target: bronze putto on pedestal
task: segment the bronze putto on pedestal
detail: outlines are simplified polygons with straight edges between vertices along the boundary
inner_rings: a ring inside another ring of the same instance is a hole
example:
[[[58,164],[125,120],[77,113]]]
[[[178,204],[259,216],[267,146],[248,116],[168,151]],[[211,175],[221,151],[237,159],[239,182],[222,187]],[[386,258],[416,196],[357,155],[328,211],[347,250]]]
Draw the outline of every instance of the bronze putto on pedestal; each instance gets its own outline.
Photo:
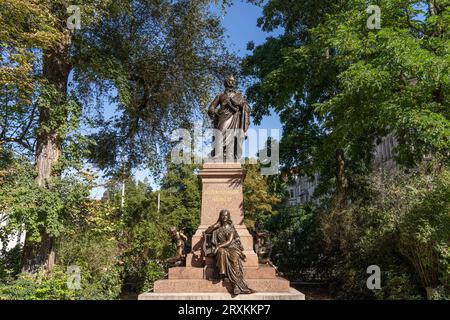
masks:
[[[186,246],[187,238],[181,230],[179,232],[175,227],[171,227],[170,230],[170,235],[171,233],[173,243],[175,243],[176,247],[176,255],[173,257],[168,259],[167,262],[172,266],[180,266],[184,264],[185,263],[186,255]]]
[[[271,260],[271,255],[273,246],[270,240],[270,235],[268,231],[263,229],[262,224],[258,219],[255,223],[255,227],[252,233],[254,240],[254,249],[258,257],[259,264],[268,264],[274,268],[278,274],[278,269]]]

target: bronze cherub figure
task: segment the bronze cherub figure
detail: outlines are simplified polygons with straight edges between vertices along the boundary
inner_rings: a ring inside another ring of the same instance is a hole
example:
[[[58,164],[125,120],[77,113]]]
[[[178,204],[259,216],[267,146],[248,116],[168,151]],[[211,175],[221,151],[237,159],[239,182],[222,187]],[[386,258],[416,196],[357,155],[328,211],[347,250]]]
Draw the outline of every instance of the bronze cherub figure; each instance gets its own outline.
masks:
[[[181,230],[179,232],[175,227],[171,227],[170,230],[170,235],[171,233],[173,243],[175,243],[176,247],[176,253],[175,257],[170,258],[166,261],[172,266],[180,266],[184,264],[185,263],[186,255],[186,246],[187,238]]]

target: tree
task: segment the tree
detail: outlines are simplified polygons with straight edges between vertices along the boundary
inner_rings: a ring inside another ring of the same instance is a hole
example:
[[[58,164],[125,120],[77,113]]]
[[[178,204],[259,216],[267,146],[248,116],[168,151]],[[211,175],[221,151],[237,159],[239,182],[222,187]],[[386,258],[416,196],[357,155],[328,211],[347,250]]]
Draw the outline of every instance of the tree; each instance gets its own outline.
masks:
[[[397,160],[403,164],[411,166],[417,164],[428,153],[447,154],[450,144],[450,124],[448,111],[449,83],[448,37],[449,9],[447,1],[376,1],[382,11],[382,26],[380,30],[367,29],[367,1],[274,1],[264,3],[264,16],[259,20],[259,24],[266,32],[282,27],[284,32],[277,38],[270,38],[263,44],[256,47],[243,63],[244,73],[256,79],[246,94],[254,105],[255,120],[259,121],[272,107],[279,113],[284,127],[284,134],[280,146],[285,167],[301,167],[309,174],[321,170],[323,184],[328,184],[327,189],[335,192],[335,205],[340,212],[347,199],[358,195],[361,186],[351,178],[359,173],[370,170],[374,141],[389,132],[394,132],[400,143]]]
[[[200,197],[200,182],[194,171],[199,167],[195,165],[176,165],[169,162],[166,164],[167,170],[161,181],[161,189],[153,191],[146,182],[137,182],[131,179],[125,181],[125,203],[123,209],[119,209],[121,222],[117,238],[120,248],[120,259],[123,265],[125,289],[138,292],[150,289],[154,281],[162,277],[167,264],[165,262],[174,252],[169,231],[173,225],[179,230],[184,229],[188,235],[192,235],[199,224],[201,202]],[[107,202],[118,208],[121,202],[121,192],[112,179],[112,187],[109,188]],[[158,195],[160,196],[160,210],[157,209]]]
[[[61,177],[55,177],[52,181],[52,188],[43,188],[36,184],[34,164],[25,157],[19,157],[8,150],[0,150],[0,210],[3,222],[7,222],[0,229],[2,247],[14,237],[17,238],[17,234],[26,231],[26,235],[29,241],[39,243],[42,235],[42,230],[46,230],[51,235],[58,236],[62,233],[70,232],[74,225],[79,225],[94,211],[91,205],[91,201],[88,197],[93,185],[93,176],[87,171],[67,173]]]
[[[214,77],[224,71],[231,64],[218,59],[227,55],[222,46],[222,30],[218,19],[209,12],[208,1],[134,1],[130,0],[112,1],[76,1],[70,4],[82,6],[81,30],[70,30],[65,23],[68,17],[66,1],[34,1],[8,0],[0,5],[0,18],[5,26],[0,39],[2,47],[7,49],[2,57],[1,73],[2,96],[1,114],[6,116],[0,135],[1,142],[13,147],[20,145],[35,153],[36,181],[39,187],[52,189],[53,179],[68,168],[66,161],[70,156],[66,151],[87,149],[85,144],[79,145],[80,134],[77,130],[83,110],[93,106],[106,94],[118,104],[120,116],[110,121],[98,121],[101,128],[93,137],[98,143],[91,157],[101,168],[116,173],[124,167],[131,167],[144,164],[152,168],[159,166],[158,154],[169,147],[167,131],[187,124],[194,110],[201,105],[214,82]],[[25,269],[31,271],[43,266],[50,267],[53,263],[53,235],[43,228],[37,245],[28,239],[24,251]]]
[[[167,163],[167,172],[162,180],[161,187],[161,217],[171,224],[179,229],[186,229],[187,234],[194,233],[200,222],[201,198],[201,185],[198,176],[194,173],[199,170],[199,165],[179,165]]]
[[[273,260],[283,274],[291,279],[322,280],[329,276],[330,266],[334,262],[330,258],[322,254],[324,245],[319,226],[320,222],[319,217],[311,206],[295,205],[281,208],[266,219],[264,226],[270,233],[273,246]]]
[[[243,168],[245,172],[245,178],[243,186],[244,198],[244,208],[247,227],[252,227],[256,220],[263,220],[273,213],[273,207],[280,203],[281,199],[275,194],[271,192],[269,185],[269,180],[267,176],[261,175],[261,163],[253,164],[246,163]]]
[[[439,202],[417,199],[417,186],[410,189],[411,177],[396,176],[395,186],[387,192],[374,188],[371,181],[373,150],[378,139],[389,133],[394,133],[399,143],[396,152],[397,163],[412,170],[423,163],[424,157],[440,159],[440,167],[448,167],[448,152],[450,145],[449,90],[449,1],[377,1],[370,3],[381,8],[381,29],[371,29],[367,27],[368,14],[367,1],[272,1],[263,2],[264,15],[258,22],[265,32],[282,27],[282,34],[254,48],[252,54],[243,61],[244,73],[255,79],[247,94],[253,104],[257,122],[273,108],[279,113],[284,129],[280,149],[285,170],[300,168],[306,175],[319,171],[322,179],[318,191],[325,195],[332,195],[331,200],[321,204],[323,208],[315,212],[320,218],[320,228],[325,245],[320,254],[332,262],[335,283],[349,296],[367,296],[365,266],[377,262],[386,272],[386,287],[380,295],[392,298],[417,296],[418,278],[423,286],[443,284],[438,279],[438,271],[447,268],[446,252],[442,250],[442,240],[449,235],[441,233],[448,204],[443,198],[446,183],[433,180],[435,191],[422,191]],[[442,171],[434,169],[434,175]]]

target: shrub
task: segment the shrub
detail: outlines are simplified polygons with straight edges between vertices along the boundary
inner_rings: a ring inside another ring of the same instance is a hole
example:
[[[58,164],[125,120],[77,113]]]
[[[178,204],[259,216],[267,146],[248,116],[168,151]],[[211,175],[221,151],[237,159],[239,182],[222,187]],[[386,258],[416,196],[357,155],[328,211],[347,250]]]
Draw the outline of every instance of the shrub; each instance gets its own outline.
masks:
[[[174,251],[171,245],[170,237],[168,231],[168,226],[165,228],[150,221],[146,221],[127,228],[124,233],[120,243],[122,249],[120,258],[124,267],[124,277],[125,291],[137,292],[139,293],[152,289],[154,281],[163,277],[165,275],[163,261],[171,255]]]
[[[333,234],[331,238],[339,245],[334,253],[340,262],[335,265],[337,287],[341,292],[340,297],[351,298],[414,299],[444,297],[449,287],[449,256],[448,252],[450,235],[450,172],[447,168],[438,166],[431,161],[407,173],[399,171],[383,176],[376,174],[372,176],[371,193],[363,200],[355,201],[347,207],[341,220],[335,221],[336,225],[332,230],[344,230],[337,234]],[[373,291],[367,289],[365,282],[368,276],[365,271],[369,265],[378,265],[382,273],[382,289]],[[324,228],[324,237],[328,237],[328,229]],[[327,218],[330,224],[330,214]],[[339,223],[345,223],[344,227]]]
[[[327,258],[322,254],[323,250],[323,242],[319,227],[319,219],[312,207],[308,206],[297,205],[281,209],[267,218],[264,223],[265,228],[271,233],[271,240],[273,244],[273,248],[272,257],[273,261],[284,275],[292,279],[299,279],[308,280],[327,277],[329,271]]]
[[[94,300],[103,299],[117,299],[121,291],[123,267],[120,266],[118,258],[119,254],[118,241],[104,233],[99,233],[88,229],[84,229],[65,236],[60,239],[57,251],[57,264],[66,268],[70,266],[76,266],[80,268],[81,274],[81,288],[78,297],[81,299]]]
[[[68,288],[67,283],[69,279],[69,275],[61,269],[56,266],[51,273],[48,273],[41,271],[34,275],[22,273],[15,279],[9,279],[6,283],[0,284],[0,300],[73,300],[77,299],[78,295],[77,291]]]
[[[17,244],[15,247],[7,251],[6,250],[0,254],[0,282],[15,276],[19,273],[21,268],[22,248],[22,244]]]
[[[328,282],[333,294],[342,299],[449,299],[450,276],[450,169],[432,160],[408,172],[397,170],[386,174],[374,173],[369,178],[367,188],[340,212],[335,212],[329,209],[316,209],[305,206],[293,206],[280,210],[266,220],[265,226],[273,233],[274,251],[274,261],[289,278],[299,277],[303,280],[314,279],[322,279]],[[378,265],[381,270],[381,290],[368,290],[366,282],[369,276],[366,271],[369,265]]]

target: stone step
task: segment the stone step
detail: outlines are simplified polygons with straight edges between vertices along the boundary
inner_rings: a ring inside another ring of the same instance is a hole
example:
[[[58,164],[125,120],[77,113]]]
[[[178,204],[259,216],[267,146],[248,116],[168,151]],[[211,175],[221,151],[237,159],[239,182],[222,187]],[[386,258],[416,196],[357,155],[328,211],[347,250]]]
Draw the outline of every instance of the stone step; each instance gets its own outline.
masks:
[[[170,280],[179,279],[204,279],[204,269],[200,267],[171,267],[173,268],[169,268],[168,277]]]
[[[174,267],[169,269],[168,277],[170,280],[181,279],[211,279],[214,274],[214,269],[207,266],[203,268],[193,267]],[[257,267],[244,267],[244,279],[273,279],[277,277],[276,272],[274,268],[268,265],[261,265]]]
[[[204,257],[200,254],[202,253],[195,252],[187,254],[186,259],[186,266],[189,267],[202,267],[206,264],[207,265],[214,265],[214,257]],[[244,250],[244,252],[243,252],[246,256],[246,261],[242,264],[246,267],[258,267],[259,264],[258,257],[254,251],[252,250]]]
[[[276,271],[273,267],[264,265],[261,265],[257,267],[245,267],[244,265],[244,278],[247,279],[273,279],[277,277],[276,272]],[[206,266],[204,270],[204,278],[208,280],[213,279],[214,277],[214,272],[215,268],[214,267]]]
[[[272,279],[277,278],[276,271],[272,266],[266,265],[260,265],[257,267],[244,267],[244,278],[249,279]]]
[[[219,292],[229,292],[231,285],[229,282],[218,281],[216,282],[207,280],[185,279],[175,279],[173,280],[168,279],[164,280],[159,280],[154,283],[154,293],[178,293]],[[274,279],[247,279],[246,281],[250,288],[259,292],[289,292],[289,281],[278,277]]]
[[[161,293],[149,292],[138,295],[138,300],[230,300],[234,301],[239,300],[305,300],[305,295],[291,287],[289,292],[259,292],[251,294],[246,294],[234,296],[228,293],[181,293]]]
[[[207,266],[203,268],[187,267],[175,267],[169,269],[169,280],[180,279],[211,279],[214,274],[214,268],[213,268]],[[268,265],[261,265],[257,267],[244,267],[244,279],[273,279],[277,277],[276,273],[275,268]]]

